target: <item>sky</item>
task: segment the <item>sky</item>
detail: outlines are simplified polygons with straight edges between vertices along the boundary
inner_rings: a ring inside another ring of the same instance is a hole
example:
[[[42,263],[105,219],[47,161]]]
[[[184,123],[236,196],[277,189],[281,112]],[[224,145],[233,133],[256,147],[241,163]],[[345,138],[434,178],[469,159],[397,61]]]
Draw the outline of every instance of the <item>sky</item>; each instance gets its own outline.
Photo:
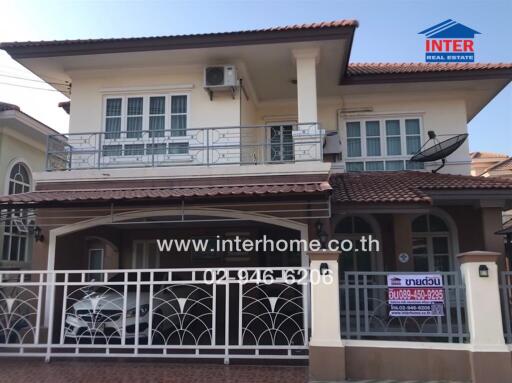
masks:
[[[360,25],[356,32],[350,62],[424,62],[424,39],[418,32],[442,21],[451,18],[480,32],[475,41],[475,62],[512,62],[512,29],[509,24],[512,13],[512,0],[421,0],[349,0],[313,1],[291,0],[229,1],[209,0],[171,1],[60,1],[44,0],[38,1],[2,0],[2,10],[0,14],[0,41],[50,40],[145,36],[232,31],[283,25],[340,19],[357,19]],[[0,101],[17,104],[27,113],[61,132],[68,131],[68,115],[56,104],[67,99],[14,61],[4,52],[0,50]],[[508,86],[469,123],[470,150],[502,152],[512,155],[512,84]]]

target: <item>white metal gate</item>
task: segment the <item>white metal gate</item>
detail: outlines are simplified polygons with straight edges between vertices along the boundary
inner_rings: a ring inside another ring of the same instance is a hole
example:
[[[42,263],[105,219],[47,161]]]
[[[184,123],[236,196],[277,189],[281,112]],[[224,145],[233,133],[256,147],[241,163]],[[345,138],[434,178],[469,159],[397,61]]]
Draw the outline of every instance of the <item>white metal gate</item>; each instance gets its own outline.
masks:
[[[307,295],[309,272],[307,268],[218,268],[212,269],[83,270],[73,271],[0,271],[0,355],[8,356],[81,357],[221,358],[227,363],[230,358],[259,358],[272,359],[307,358],[308,336],[308,320]]]

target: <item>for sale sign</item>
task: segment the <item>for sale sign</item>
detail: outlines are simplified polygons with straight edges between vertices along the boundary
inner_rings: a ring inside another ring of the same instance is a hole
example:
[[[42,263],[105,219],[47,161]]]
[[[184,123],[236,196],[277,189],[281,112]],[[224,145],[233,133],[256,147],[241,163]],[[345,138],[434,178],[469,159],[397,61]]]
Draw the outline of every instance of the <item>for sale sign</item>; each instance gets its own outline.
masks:
[[[444,316],[444,293],[442,276],[438,274],[389,274],[387,278],[388,292],[388,302],[390,309],[390,316]]]

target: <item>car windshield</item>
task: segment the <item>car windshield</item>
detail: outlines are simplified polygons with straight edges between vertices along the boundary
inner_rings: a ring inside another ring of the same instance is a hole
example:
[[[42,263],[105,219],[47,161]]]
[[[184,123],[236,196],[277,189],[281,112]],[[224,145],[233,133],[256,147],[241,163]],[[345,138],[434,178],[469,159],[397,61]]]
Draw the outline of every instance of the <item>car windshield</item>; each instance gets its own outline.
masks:
[[[128,272],[126,273],[118,273],[110,277],[108,281],[107,285],[94,288],[94,291],[98,293],[102,293],[114,290],[118,292],[124,292],[125,284],[120,282],[133,282],[137,281],[137,272]],[[141,286],[140,291],[143,292],[148,292],[150,289],[150,284],[148,283],[150,280],[150,272],[141,272],[140,275]],[[155,272],[153,276],[153,281],[161,281],[165,280],[166,273]],[[136,292],[136,283],[129,283],[127,289],[128,292]],[[160,288],[156,284],[154,290],[156,291]],[[109,283],[116,283],[120,283],[113,285]]]

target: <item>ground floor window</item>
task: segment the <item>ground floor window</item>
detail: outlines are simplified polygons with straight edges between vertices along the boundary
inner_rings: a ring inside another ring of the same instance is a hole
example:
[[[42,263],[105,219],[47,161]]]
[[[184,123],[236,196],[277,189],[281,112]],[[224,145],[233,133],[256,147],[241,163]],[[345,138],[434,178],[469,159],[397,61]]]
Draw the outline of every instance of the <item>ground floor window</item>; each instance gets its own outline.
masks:
[[[154,240],[138,240],[133,242],[133,250],[132,267],[136,269],[141,269],[158,268],[160,265],[160,253],[157,246],[157,241],[153,239]]]
[[[448,226],[442,219],[437,216],[431,214],[419,216],[412,221],[412,237],[413,251],[414,271],[450,271],[453,267],[450,246],[450,232]]]
[[[100,248],[91,248],[88,252],[88,266],[89,270],[102,270],[104,267],[104,249]],[[91,279],[98,280],[102,279],[101,278],[101,274],[97,273],[99,274],[90,275]]]
[[[26,262],[27,258],[29,239],[27,210],[11,210],[2,212],[6,215],[6,220],[3,227],[3,235],[2,254],[1,259],[5,261],[22,262]],[[31,187],[31,178],[30,171],[27,165],[22,162],[17,162],[12,167],[8,175],[8,194],[16,194],[29,192]]]
[[[26,212],[22,210],[13,210],[7,213],[10,218],[5,222],[4,226],[2,252],[2,260],[6,261],[21,262],[25,262],[27,257],[29,236],[28,231],[28,224],[26,214]]]
[[[352,242],[352,249],[348,251],[343,251],[343,255],[340,259],[340,269],[344,271],[369,271],[376,270],[376,261],[374,252],[365,251],[361,247],[360,240],[362,236],[375,235],[374,231],[370,223],[363,218],[358,216],[348,216],[340,220],[335,227],[334,234],[334,239],[341,240],[348,240]]]

